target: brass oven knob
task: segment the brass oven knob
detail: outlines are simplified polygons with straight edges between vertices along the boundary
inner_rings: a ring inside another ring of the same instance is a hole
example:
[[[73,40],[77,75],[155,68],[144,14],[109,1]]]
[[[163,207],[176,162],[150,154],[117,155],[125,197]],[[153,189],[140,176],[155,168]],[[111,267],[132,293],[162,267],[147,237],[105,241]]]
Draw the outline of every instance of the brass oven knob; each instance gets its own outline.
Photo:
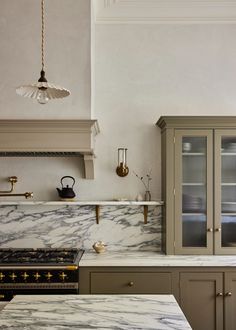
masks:
[[[10,275],[9,276],[12,280],[12,281],[16,280],[14,279],[18,277],[17,276],[14,272]]]
[[[1,282],[4,278],[5,276],[1,271],[0,273],[0,280]]]
[[[33,276],[34,276],[35,280],[37,281],[41,276],[37,271]]]
[[[128,286],[132,287],[134,284],[133,280],[132,282],[131,280],[128,284]]]
[[[67,273],[66,275],[63,271],[60,275],[59,273],[59,277],[64,281],[66,279],[67,275]]]
[[[49,272],[45,275],[46,277],[49,281],[50,281],[50,280],[53,275]]]
[[[24,280],[27,280],[28,276],[29,278],[29,273],[28,275],[25,271],[21,276],[22,276]]]

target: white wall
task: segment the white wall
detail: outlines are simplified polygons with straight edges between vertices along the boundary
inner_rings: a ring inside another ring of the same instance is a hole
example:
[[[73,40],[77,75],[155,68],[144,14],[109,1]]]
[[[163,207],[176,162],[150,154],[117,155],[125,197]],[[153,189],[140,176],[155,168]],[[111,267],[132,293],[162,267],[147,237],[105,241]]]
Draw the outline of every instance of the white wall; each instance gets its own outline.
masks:
[[[153,180],[151,190],[154,198],[160,197],[160,133],[155,124],[160,115],[234,115],[236,100],[236,45],[235,41],[236,25],[137,25],[95,25],[93,40],[95,44],[93,56],[94,64],[93,117],[98,119],[101,130],[96,142],[95,181],[81,180],[81,171],[77,165],[79,161],[66,159],[1,159],[0,186],[5,189],[4,179],[10,175],[17,175],[20,179],[18,190],[33,190],[37,199],[56,199],[55,189],[59,184],[59,180],[62,175],[68,174],[76,176],[79,197],[83,199],[102,199],[119,197],[134,198],[138,193],[143,191],[142,185],[132,173],[132,169],[143,175],[152,167]],[[49,79],[70,89],[72,93],[71,97],[50,103],[44,107],[15,95],[14,87],[22,83],[27,83],[36,80],[40,69],[39,46],[40,22],[39,18],[38,1],[22,0],[0,0],[0,76],[0,118],[89,118],[91,114],[90,103],[90,11],[88,0],[47,0],[47,75]],[[119,178],[115,173],[117,150],[121,146],[127,147],[130,173],[126,178]]]
[[[95,93],[96,115],[100,123],[102,132],[97,144],[98,162],[97,175],[99,182],[98,187],[104,187],[103,191],[112,191],[116,190],[121,194],[134,197],[141,187],[132,174],[123,179],[116,177],[113,170],[116,148],[123,145],[129,148],[129,162],[130,168],[143,175],[151,167],[153,171],[152,193],[154,197],[160,197],[160,131],[154,125],[160,115],[236,115],[236,45],[235,41],[236,25],[180,25],[170,25],[126,24],[118,25],[96,25],[96,89]]]
[[[0,118],[32,118],[36,119],[75,118],[90,118],[91,107],[90,103],[90,0],[45,0],[45,66],[47,80],[71,90],[71,96],[62,100],[56,100],[45,105],[41,106],[31,100],[19,97],[15,92],[15,86],[36,82],[39,78],[41,67],[41,1],[23,0],[0,0],[0,91]]]

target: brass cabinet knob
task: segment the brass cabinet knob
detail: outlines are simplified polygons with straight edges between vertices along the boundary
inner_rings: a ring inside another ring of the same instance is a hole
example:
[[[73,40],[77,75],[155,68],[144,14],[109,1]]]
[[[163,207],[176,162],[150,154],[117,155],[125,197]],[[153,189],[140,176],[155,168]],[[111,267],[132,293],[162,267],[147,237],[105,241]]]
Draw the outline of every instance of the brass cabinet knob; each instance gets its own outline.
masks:
[[[134,284],[133,280],[132,282],[131,280],[128,284],[128,286],[132,287]]]
[[[232,296],[232,293],[231,292],[227,292],[225,295],[225,296],[230,297]]]
[[[0,299],[4,299],[5,297],[5,295],[4,294],[0,294]]]
[[[221,232],[221,228],[219,227],[220,228],[216,228],[215,231],[217,232]]]
[[[217,292],[217,297],[219,297],[223,296],[223,293],[219,292],[218,294]]]
[[[209,228],[208,227],[207,232],[213,232],[213,228]]]

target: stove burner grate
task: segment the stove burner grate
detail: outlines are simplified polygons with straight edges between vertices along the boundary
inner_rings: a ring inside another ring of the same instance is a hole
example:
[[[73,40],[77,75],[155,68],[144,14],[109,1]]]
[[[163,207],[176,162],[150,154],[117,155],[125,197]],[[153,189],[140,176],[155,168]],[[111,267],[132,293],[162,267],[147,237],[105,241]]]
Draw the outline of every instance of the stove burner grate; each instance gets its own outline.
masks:
[[[80,250],[78,249],[0,249],[0,264],[74,264]]]

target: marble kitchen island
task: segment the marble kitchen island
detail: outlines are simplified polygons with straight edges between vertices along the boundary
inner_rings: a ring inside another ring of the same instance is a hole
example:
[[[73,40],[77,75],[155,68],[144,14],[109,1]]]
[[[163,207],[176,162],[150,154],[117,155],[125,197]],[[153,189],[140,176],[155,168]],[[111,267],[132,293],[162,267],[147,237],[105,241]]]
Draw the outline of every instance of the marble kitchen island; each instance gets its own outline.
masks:
[[[115,329],[117,330],[144,329],[173,330],[190,330],[191,328],[176,301],[172,295],[36,295],[30,296],[18,295],[0,312],[0,329],[35,330],[42,330],[49,329],[53,330],[70,329]]]

